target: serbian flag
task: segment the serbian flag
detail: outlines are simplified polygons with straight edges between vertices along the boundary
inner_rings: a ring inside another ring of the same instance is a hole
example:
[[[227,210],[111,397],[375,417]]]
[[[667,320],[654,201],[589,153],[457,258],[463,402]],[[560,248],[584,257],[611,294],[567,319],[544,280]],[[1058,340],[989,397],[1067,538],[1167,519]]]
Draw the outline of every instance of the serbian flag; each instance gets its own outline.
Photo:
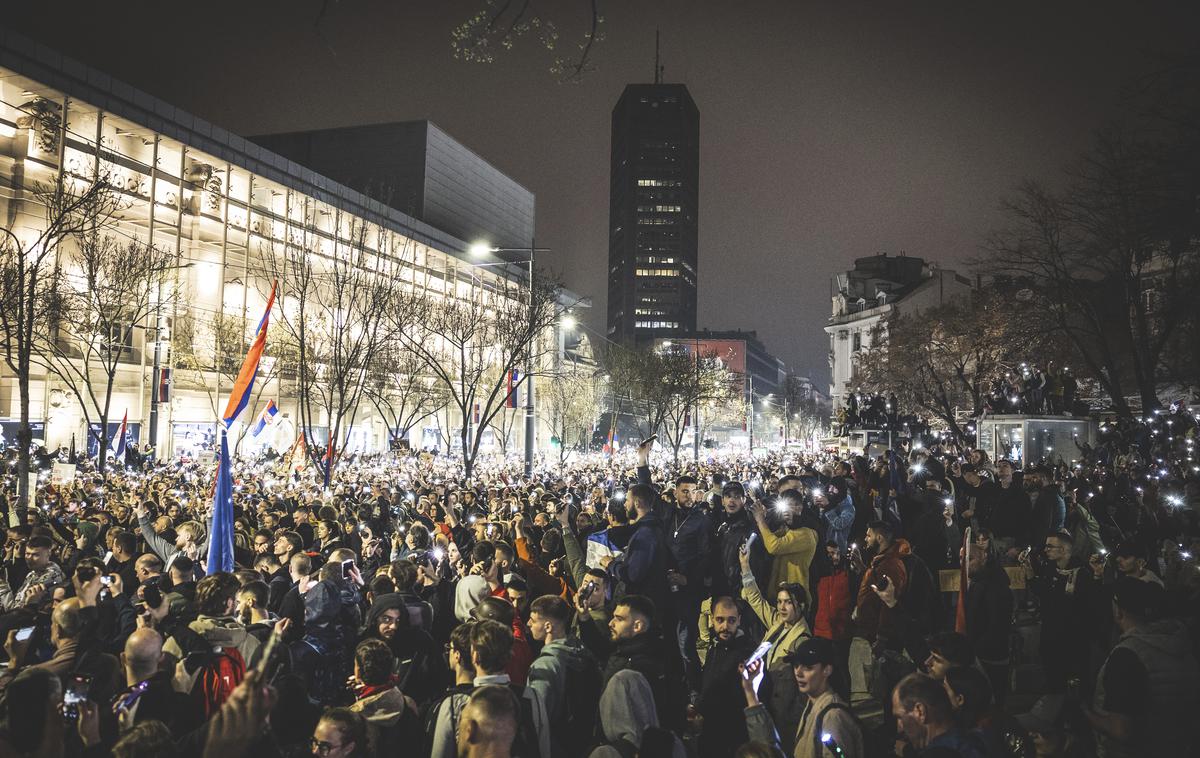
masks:
[[[252,436],[257,437],[278,412],[274,399],[268,401],[267,406],[261,414],[252,431]]]
[[[114,457],[119,460],[123,459],[126,449],[126,438],[128,411],[126,410],[120,425],[110,444],[110,449],[113,453]]]
[[[222,417],[225,427],[229,427],[249,402],[259,363],[264,351],[270,314],[275,298],[277,283],[273,283],[272,289],[263,315],[256,330],[256,335],[237,377],[226,408]]]
[[[234,568],[233,488],[226,430],[221,429],[221,447],[215,485],[213,514],[206,568],[206,574],[211,575],[218,572],[232,572]]]
[[[970,557],[972,534],[969,526],[964,531],[960,572],[960,587],[957,602],[955,625],[955,631],[961,634],[967,634],[967,627],[965,610],[969,578],[968,566]]]
[[[481,418],[480,403],[474,403],[473,408],[473,423],[477,426],[480,422]]]
[[[514,409],[518,407],[518,397],[519,391],[518,387],[520,379],[520,370],[513,368],[508,375],[508,394],[506,400],[506,407]]]

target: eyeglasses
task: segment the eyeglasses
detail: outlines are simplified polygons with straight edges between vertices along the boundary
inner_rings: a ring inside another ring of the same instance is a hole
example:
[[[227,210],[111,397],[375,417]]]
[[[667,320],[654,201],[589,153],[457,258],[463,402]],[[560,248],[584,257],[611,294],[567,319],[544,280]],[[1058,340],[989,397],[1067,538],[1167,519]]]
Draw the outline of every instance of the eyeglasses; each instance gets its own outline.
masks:
[[[330,743],[318,740],[314,738],[310,740],[310,748],[318,755],[325,756],[334,750],[338,750],[344,746],[341,744],[335,745]]]

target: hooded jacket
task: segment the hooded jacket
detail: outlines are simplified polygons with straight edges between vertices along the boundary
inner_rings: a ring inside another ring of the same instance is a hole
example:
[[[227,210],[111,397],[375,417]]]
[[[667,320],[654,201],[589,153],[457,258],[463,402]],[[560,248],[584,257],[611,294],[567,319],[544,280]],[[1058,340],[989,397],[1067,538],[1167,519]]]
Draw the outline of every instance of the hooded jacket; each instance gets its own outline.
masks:
[[[253,657],[260,647],[259,641],[249,633],[243,625],[231,617],[214,617],[201,615],[186,626],[191,634],[173,635],[163,644],[163,653],[174,657],[178,662],[173,683],[178,691],[187,693],[191,691],[200,669],[188,672],[185,661],[187,654],[194,651],[194,647],[187,641],[188,637],[196,636],[211,648],[236,649],[241,656],[247,668],[253,665]]]
[[[395,657],[395,672],[398,677],[398,687],[406,694],[423,703],[442,692],[450,683],[449,672],[443,657],[441,648],[427,632],[412,626],[404,596],[398,593],[387,593],[376,598],[368,611],[359,639],[379,639],[387,644]],[[385,639],[379,635],[379,617],[388,610],[400,611],[400,624],[391,639]]]
[[[630,638],[618,640],[614,645],[602,673],[606,690],[609,683],[619,672],[633,670],[643,675],[651,689],[659,720],[663,727],[679,732],[684,726],[687,690],[677,646],[673,639],[668,642],[657,628]]]
[[[612,745],[622,743],[637,750],[641,748],[643,735],[647,728],[659,726],[654,695],[645,677],[637,671],[625,670],[615,674],[604,689],[600,702],[600,722],[603,735],[608,744],[598,747],[590,753],[590,758],[622,758],[629,753]],[[681,744],[676,738],[670,758],[683,758],[686,754]]]
[[[422,737],[415,703],[395,686],[358,700],[350,706],[350,710],[361,714],[367,722],[369,743],[372,755],[397,755],[413,745],[418,744]]]
[[[594,689],[599,679],[598,665],[593,655],[578,638],[568,637],[545,644],[530,668],[526,686],[538,693],[545,706],[551,729],[552,754],[564,755],[564,747],[572,741],[573,736],[562,733],[562,728],[566,726],[566,707],[569,671],[583,672],[588,670],[592,672],[590,680]],[[592,698],[598,697],[599,692],[593,692]]]

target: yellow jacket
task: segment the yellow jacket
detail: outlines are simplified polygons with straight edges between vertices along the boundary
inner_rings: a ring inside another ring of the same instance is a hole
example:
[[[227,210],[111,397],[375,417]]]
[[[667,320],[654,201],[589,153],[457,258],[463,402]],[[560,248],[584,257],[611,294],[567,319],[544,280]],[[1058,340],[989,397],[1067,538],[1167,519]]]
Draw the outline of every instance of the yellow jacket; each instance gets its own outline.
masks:
[[[783,630],[784,623],[777,611],[762,595],[751,573],[746,572],[743,578],[742,597],[768,628],[763,640],[774,639],[774,643],[765,658],[768,671],[786,655],[791,652],[805,639],[812,636],[809,627],[802,615],[792,627]]]
[[[817,535],[813,529],[806,527],[795,529],[784,528],[781,535],[771,531],[765,525],[759,524],[759,530],[761,539],[766,550],[773,558],[770,582],[770,588],[775,589],[783,582],[800,583],[812,598],[812,590],[809,584],[809,568],[817,548]]]

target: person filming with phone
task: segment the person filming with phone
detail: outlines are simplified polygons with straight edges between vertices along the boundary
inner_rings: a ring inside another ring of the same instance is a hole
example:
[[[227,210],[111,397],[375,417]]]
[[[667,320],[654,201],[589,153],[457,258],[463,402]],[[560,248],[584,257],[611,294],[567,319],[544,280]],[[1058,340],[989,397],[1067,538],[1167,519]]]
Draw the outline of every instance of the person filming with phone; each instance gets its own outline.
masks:
[[[912,552],[907,540],[895,537],[893,527],[885,521],[875,521],[868,526],[865,540],[867,548],[866,567],[857,595],[855,610],[852,615],[854,634],[851,643],[849,658],[852,705],[870,699],[871,685],[870,679],[875,657],[884,650],[900,651],[902,645],[901,612],[898,608],[907,587],[907,575],[903,557]],[[890,605],[880,596],[880,592],[889,593]],[[850,560],[863,560],[855,550]]]

